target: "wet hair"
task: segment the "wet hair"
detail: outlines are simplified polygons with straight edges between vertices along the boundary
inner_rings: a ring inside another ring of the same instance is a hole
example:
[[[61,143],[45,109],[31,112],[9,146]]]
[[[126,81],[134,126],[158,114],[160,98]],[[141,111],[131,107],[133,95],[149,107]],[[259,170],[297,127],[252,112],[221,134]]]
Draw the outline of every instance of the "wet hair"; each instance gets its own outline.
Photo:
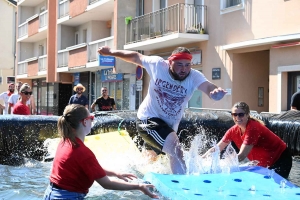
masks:
[[[76,141],[76,137],[74,131],[78,129],[80,125],[80,121],[85,118],[88,117],[88,111],[84,106],[77,104],[72,104],[67,106],[66,106],[64,110],[63,115],[59,117],[57,125],[58,131],[58,132],[63,139],[64,143],[66,141],[70,141],[72,145],[77,146],[79,145]]]
[[[178,47],[172,52],[172,56],[173,54],[182,53],[187,53],[191,54],[191,53],[188,48],[184,47]]]
[[[19,92],[25,92],[25,90],[30,89],[31,89],[30,85],[27,84],[29,83],[24,83],[20,88]]]
[[[242,109],[245,113],[245,114],[249,115],[249,119],[252,120],[254,120],[264,125],[264,122],[250,115],[250,109],[247,103],[243,102],[238,102],[234,104],[232,108]]]

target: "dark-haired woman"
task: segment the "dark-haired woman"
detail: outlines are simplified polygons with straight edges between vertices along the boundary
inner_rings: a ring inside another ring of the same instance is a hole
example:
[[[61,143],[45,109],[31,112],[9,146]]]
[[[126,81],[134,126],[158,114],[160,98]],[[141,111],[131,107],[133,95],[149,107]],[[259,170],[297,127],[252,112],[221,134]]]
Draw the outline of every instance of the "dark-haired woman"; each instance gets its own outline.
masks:
[[[232,140],[239,149],[238,157],[239,161],[243,161],[247,156],[250,161],[254,160],[259,161],[258,166],[260,166],[275,170],[275,172],[285,178],[288,178],[292,165],[292,157],[285,143],[275,134],[266,127],[263,122],[257,119],[250,116],[250,110],[248,105],[244,102],[237,102],[232,108],[231,114],[235,125],[228,130],[223,137],[219,143],[217,144],[221,152]],[[207,156],[211,152],[215,150],[212,148],[206,152],[203,157]]]
[[[101,167],[92,151],[83,144],[86,135],[90,133],[92,121],[94,118],[84,106],[77,104],[71,104],[66,107],[62,116],[58,120],[58,131],[62,138],[57,148],[56,154],[53,163],[52,171],[50,177],[50,183],[44,195],[44,200],[57,199],[75,199],[79,200],[84,198],[95,180],[105,189],[118,190],[139,190],[152,198],[158,198],[158,196],[148,190],[154,186],[150,184],[129,183],[127,179],[135,178],[135,176],[131,174],[123,174],[104,169]],[[112,180],[107,176],[114,176],[125,181]]]

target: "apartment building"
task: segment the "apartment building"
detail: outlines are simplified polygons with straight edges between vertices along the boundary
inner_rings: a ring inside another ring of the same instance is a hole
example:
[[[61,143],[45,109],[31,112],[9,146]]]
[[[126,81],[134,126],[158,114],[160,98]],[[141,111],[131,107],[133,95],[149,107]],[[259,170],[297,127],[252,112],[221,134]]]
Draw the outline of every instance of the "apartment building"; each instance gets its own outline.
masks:
[[[99,46],[106,45],[116,49],[123,49],[139,51],[147,55],[157,55],[166,58],[170,55],[173,49],[179,46],[189,47],[193,55],[192,65],[194,69],[202,71],[210,81],[227,90],[228,94],[220,101],[214,102],[201,92],[196,90],[187,107],[229,109],[236,101],[246,101],[252,110],[278,112],[289,109],[290,96],[299,89],[300,77],[300,45],[300,28],[299,14],[300,2],[296,0],[265,0],[259,1],[243,0],[116,0],[18,0],[17,62],[16,79],[32,84],[38,107],[38,114],[60,114],[73,92],[72,87],[79,81],[87,87],[85,95],[89,97],[90,104],[99,94],[102,86],[107,86],[111,96],[115,97],[118,109],[135,110],[147,93],[149,77],[146,73],[140,73],[140,67],[122,61],[118,59],[99,57],[96,51]]]
[[[142,51],[148,55],[159,55],[167,58],[175,47],[184,46],[191,49],[193,56],[193,68],[202,71],[210,81],[227,90],[228,94],[220,102],[214,102],[197,90],[187,106],[189,107],[222,108],[229,109],[236,101],[246,101],[252,110],[272,112],[278,112],[290,109],[290,99],[292,94],[300,89],[300,20],[300,2],[296,0],[263,0],[257,1],[249,0],[140,0],[136,2],[136,16],[126,26],[126,38],[124,49]],[[143,82],[143,97],[146,93],[149,76],[145,75]]]
[[[16,1],[12,0],[0,0],[0,14],[1,12],[2,16],[0,19],[0,23],[1,27],[6,27],[0,33],[0,46],[2,49],[0,56],[0,93],[7,91],[8,87],[8,83],[16,81],[14,79],[15,54],[15,46],[16,42],[15,40],[16,12],[17,10]]]
[[[124,44],[124,35],[120,34],[117,36],[116,32],[125,33],[125,16],[134,14],[135,8],[128,6],[130,1],[124,0],[117,5],[124,7],[118,7],[114,0],[18,0],[18,7],[17,56],[16,78],[21,81],[26,82],[32,85],[37,107],[37,113],[43,115],[58,115],[62,114],[64,108],[68,103],[70,97],[73,93],[73,87],[78,83],[82,83],[86,88],[84,95],[88,97],[90,105],[96,97],[101,96],[101,87],[104,86],[108,87],[110,96],[114,97],[117,105],[117,109],[127,110],[136,108],[136,94],[134,87],[136,78],[131,74],[135,72],[135,67],[108,57],[99,57],[97,51],[98,47],[106,45],[112,48],[121,48]],[[118,74],[115,72],[114,67],[120,69]],[[121,72],[123,68],[128,68],[126,73]]]

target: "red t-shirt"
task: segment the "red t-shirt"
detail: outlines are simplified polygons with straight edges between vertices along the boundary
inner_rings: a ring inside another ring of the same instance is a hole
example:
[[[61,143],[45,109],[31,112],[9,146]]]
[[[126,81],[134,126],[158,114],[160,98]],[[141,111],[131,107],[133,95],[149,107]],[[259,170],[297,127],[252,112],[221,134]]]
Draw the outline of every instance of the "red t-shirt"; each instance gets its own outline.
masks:
[[[24,115],[30,115],[30,110],[28,106],[21,103],[21,101],[18,101],[15,105],[13,110],[13,114]]]
[[[84,144],[80,139],[76,138],[76,142],[80,145],[76,148],[68,141],[63,142],[63,140],[59,143],[53,163],[52,171],[50,177],[50,181],[55,184],[64,189],[72,192],[87,193],[89,189],[92,185],[95,180],[106,176],[106,173],[100,165],[92,151],[87,147]]]
[[[249,145],[254,145],[248,156],[247,156],[249,160],[255,160],[259,161],[258,165],[264,167],[272,166],[279,158],[284,150],[286,149],[286,144],[276,135],[265,126],[258,122],[250,119],[247,124],[245,133],[241,137],[241,131],[239,127],[235,125],[227,131],[222,139],[223,142],[228,143],[232,141],[236,144],[239,149],[242,144]]]

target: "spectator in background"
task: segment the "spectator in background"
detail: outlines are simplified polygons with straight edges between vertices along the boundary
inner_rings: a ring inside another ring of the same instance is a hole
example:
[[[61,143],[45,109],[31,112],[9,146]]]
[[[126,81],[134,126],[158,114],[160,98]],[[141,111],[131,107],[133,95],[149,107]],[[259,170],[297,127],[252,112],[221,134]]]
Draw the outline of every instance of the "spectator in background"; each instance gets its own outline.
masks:
[[[20,93],[20,98],[14,106],[13,113],[13,114],[22,115],[29,115],[31,114],[30,109],[30,104],[26,103],[29,101],[27,100],[30,100],[32,93],[31,87],[26,83],[25,83],[21,86],[20,90],[19,95]]]
[[[20,94],[19,93],[20,89],[23,84],[23,83],[19,81],[16,86],[16,92],[10,96],[10,98],[8,100],[8,114],[12,114],[13,112],[14,107],[18,101],[20,97]],[[29,105],[30,105],[30,100],[28,100],[26,104]]]
[[[9,83],[8,87],[8,91],[6,91],[0,94],[0,100],[3,100],[4,101],[4,105],[0,104],[0,108],[3,109],[3,115],[9,114],[8,113],[8,106],[9,108],[8,104],[9,105],[8,101],[11,95],[13,95],[13,94],[15,90],[15,84],[13,83]]]
[[[300,110],[300,91],[299,91],[295,93],[294,93],[291,98],[291,110]]]
[[[92,111],[94,112],[95,111],[95,107],[97,104],[99,112],[100,111],[107,111],[116,110],[116,106],[114,98],[113,98],[108,95],[108,91],[107,87],[102,87],[101,91],[102,95],[102,96],[96,99],[91,106]]]
[[[79,83],[72,89],[77,93],[73,95],[72,95],[69,101],[69,105],[72,104],[79,104],[85,106],[88,110],[88,100],[82,93],[87,89],[80,83]]]

